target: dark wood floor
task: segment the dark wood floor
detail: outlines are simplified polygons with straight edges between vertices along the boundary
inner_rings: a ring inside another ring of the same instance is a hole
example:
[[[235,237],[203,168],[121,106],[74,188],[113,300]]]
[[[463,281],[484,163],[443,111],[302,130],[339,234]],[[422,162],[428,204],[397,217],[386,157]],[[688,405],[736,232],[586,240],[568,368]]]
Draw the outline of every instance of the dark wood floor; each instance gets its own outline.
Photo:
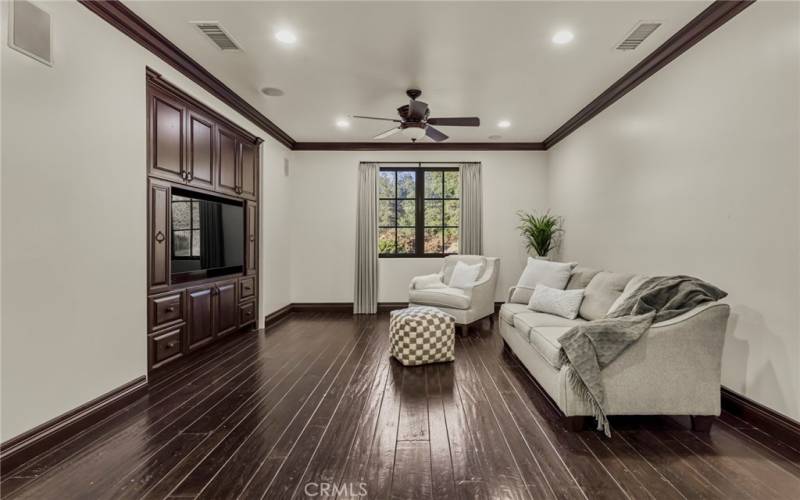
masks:
[[[179,372],[151,383],[148,396],[123,411],[79,435],[56,450],[29,462],[1,483],[3,498],[153,498],[182,497],[221,498],[283,498],[308,496],[390,498],[800,498],[800,452],[732,416],[725,414],[708,435],[692,433],[682,419],[652,418],[614,419],[614,436],[608,440],[592,430],[578,433],[565,431],[552,408],[513,357],[503,351],[499,335],[485,327],[457,340],[456,362],[406,369],[388,357],[387,315],[376,318],[307,313],[295,315],[271,331],[243,335],[182,365]]]

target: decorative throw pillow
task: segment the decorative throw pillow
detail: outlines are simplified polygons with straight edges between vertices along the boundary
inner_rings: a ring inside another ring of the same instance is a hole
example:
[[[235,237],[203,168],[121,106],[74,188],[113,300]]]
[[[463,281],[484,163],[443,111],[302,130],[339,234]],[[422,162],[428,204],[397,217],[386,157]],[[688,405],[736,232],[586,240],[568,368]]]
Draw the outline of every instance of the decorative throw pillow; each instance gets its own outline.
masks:
[[[446,288],[446,285],[442,282],[442,278],[441,274],[436,273],[432,274],[420,276],[414,278],[414,288],[418,290],[435,289]]]
[[[449,287],[463,289],[471,287],[472,285],[477,279],[481,270],[482,264],[468,265],[458,261],[455,266],[449,283]]]
[[[539,284],[560,290],[564,289],[570,277],[572,270],[578,263],[563,263],[546,261],[529,257],[526,267],[516,286],[511,298],[511,302],[515,303],[528,304],[534,289]]]
[[[562,290],[556,289],[542,285],[537,285],[532,295],[528,308],[534,311],[552,314],[569,319],[576,319],[584,293],[584,289]]]

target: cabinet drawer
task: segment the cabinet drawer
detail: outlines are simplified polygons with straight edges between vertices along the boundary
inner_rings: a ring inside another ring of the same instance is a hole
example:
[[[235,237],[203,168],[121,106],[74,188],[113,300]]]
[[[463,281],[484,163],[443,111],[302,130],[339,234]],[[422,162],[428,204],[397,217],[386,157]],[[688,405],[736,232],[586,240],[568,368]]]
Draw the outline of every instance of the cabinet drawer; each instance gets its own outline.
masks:
[[[171,329],[164,332],[150,336],[150,343],[149,348],[150,352],[151,368],[154,368],[166,362],[180,357],[182,352],[182,337],[183,327]]]
[[[244,303],[239,306],[239,326],[243,326],[256,321],[256,314],[255,301],[252,302]]]
[[[184,303],[183,292],[171,293],[149,297],[149,305],[150,331],[172,324],[177,323],[183,320]]]
[[[240,301],[244,301],[251,298],[255,295],[255,277],[246,277],[240,278],[239,283],[239,297]]]

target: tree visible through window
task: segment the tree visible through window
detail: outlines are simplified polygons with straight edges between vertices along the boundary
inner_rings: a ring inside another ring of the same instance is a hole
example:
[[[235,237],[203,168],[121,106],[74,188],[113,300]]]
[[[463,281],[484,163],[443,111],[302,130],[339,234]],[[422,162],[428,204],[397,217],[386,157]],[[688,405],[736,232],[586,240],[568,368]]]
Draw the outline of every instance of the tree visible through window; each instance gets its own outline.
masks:
[[[200,259],[200,217],[199,208],[200,202],[189,198],[173,195],[172,200],[172,259]]]
[[[380,257],[419,257],[440,256],[458,253],[458,237],[460,209],[460,183],[458,167],[381,167],[379,178],[378,224],[379,228],[378,241]]]

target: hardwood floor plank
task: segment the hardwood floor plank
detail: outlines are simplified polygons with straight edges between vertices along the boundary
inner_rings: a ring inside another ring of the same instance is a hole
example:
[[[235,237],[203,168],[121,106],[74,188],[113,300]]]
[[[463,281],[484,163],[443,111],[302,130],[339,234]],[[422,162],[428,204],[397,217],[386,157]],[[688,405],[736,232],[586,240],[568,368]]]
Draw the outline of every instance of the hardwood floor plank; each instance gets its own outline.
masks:
[[[271,351],[263,350],[261,359],[265,365],[248,368],[233,378],[222,388],[211,395],[172,423],[151,439],[152,445],[155,446],[167,440],[164,448],[171,446],[169,439],[178,439],[184,433],[205,436],[201,444],[206,444],[213,428],[205,429],[205,422],[224,422],[224,417],[234,412],[258,392],[265,391],[269,393],[278,389],[285,380],[302,368],[318,347],[320,354],[325,351],[320,338],[305,340],[312,349],[305,352],[298,363],[290,361],[290,355],[301,355],[301,341],[289,346],[282,356],[271,362],[267,355]],[[143,471],[135,468],[111,490],[113,498],[140,498],[160,477],[142,477]],[[180,463],[185,461],[185,457],[173,457],[172,467],[164,472],[169,472]],[[302,341],[305,335],[298,335],[297,339]],[[199,422],[201,430],[196,429]]]
[[[468,347],[461,341],[457,341],[456,358],[453,364],[456,384],[463,406],[466,424],[475,438],[478,454],[483,458],[483,479],[491,497],[519,499],[531,497],[518,466],[509,449],[502,431],[499,426],[490,404],[487,400],[479,380],[464,350]]]
[[[425,370],[424,366],[405,367],[403,390],[401,397],[397,441],[418,440],[429,440],[428,417],[428,411],[425,387]]]
[[[538,460],[530,447],[526,436],[520,429],[504,397],[488,372],[484,363],[479,357],[480,351],[484,344],[470,336],[460,339],[463,349],[479,382],[490,408],[501,431],[504,441],[514,460],[515,464],[527,486],[530,493],[534,498],[555,498],[555,493],[548,481]]]
[[[240,450],[250,438],[257,440],[261,438],[269,439],[279,430],[281,422],[276,418],[276,410],[283,416],[288,412],[286,405],[280,406],[286,396],[302,381],[302,376],[286,378],[266,391],[262,390],[259,398],[251,404],[237,410],[228,424],[212,433],[212,440],[217,442],[216,446],[199,461],[189,474],[181,480],[171,494],[179,496],[198,496],[219,475],[224,467],[230,467],[241,462],[233,459],[236,455],[246,461],[253,457],[243,457]],[[334,352],[321,350],[315,353],[316,359],[310,364],[294,363],[299,373],[307,374],[312,368],[320,366],[327,367],[335,356]],[[297,341],[296,345],[298,349],[314,352],[313,349],[304,349],[303,341]],[[246,482],[249,477],[238,477],[239,481]],[[301,388],[311,390],[311,387],[301,384]],[[306,396],[304,392],[299,394],[300,399]]]
[[[770,435],[754,427],[738,427],[734,428],[724,421],[720,421],[718,425],[725,428],[730,431],[745,436],[747,440],[753,443],[764,455],[768,457],[774,462],[796,477],[800,478],[800,452],[791,447],[780,440],[772,438]]]
[[[454,474],[450,446],[448,438],[447,424],[445,415],[442,388],[440,383],[437,365],[425,365],[426,392],[428,407],[428,422],[430,441],[431,485],[433,498],[456,498]]]
[[[356,374],[365,375],[369,360],[368,352],[370,348],[376,345],[377,335],[362,335],[358,340],[353,357],[343,364],[337,376],[327,389],[326,393],[318,403],[297,440],[293,444],[277,471],[264,471],[264,477],[269,476],[270,481],[261,493],[261,498],[290,498],[297,490],[309,464],[316,451],[318,445],[324,436],[331,418],[335,413],[343,396]]]
[[[398,441],[396,451],[396,464],[393,476],[390,498],[400,500],[417,499],[421,500],[434,498],[432,490],[430,443],[426,441]]]

